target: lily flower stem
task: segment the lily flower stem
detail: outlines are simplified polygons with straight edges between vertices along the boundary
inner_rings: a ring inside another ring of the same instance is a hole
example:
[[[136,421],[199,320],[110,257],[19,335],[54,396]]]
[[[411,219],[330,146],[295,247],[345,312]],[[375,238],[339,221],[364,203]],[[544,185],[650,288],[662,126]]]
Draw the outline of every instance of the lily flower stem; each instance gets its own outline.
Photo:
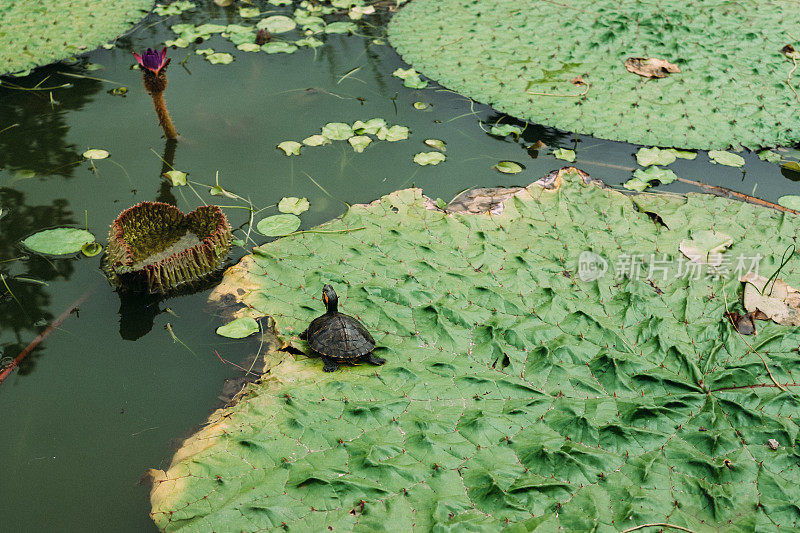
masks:
[[[163,95],[163,91],[159,92],[152,92],[151,94],[157,116],[158,116],[159,124],[162,128],[167,139],[177,139],[178,134],[167,109]]]

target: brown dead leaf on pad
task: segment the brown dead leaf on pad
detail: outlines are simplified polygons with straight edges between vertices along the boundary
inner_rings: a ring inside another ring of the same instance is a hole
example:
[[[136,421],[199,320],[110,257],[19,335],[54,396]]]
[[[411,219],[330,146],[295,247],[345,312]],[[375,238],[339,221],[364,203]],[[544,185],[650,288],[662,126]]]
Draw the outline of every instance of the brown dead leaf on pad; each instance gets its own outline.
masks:
[[[653,78],[665,78],[671,73],[681,73],[680,69],[674,64],[662,59],[656,58],[649,58],[631,57],[626,60],[625,65],[628,71],[644,77]]]
[[[800,291],[790,286],[782,280],[776,279],[766,287],[768,279],[753,272],[749,272],[739,278],[744,284],[744,308],[750,312],[759,311],[778,324],[794,326],[800,326]]]

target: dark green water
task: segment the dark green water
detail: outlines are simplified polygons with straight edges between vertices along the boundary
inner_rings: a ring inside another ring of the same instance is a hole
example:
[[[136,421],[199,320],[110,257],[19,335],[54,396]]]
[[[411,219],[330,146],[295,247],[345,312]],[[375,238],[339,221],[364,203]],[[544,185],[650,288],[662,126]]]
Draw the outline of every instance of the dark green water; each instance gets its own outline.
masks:
[[[87,226],[104,243],[110,222],[124,209],[143,200],[175,201],[186,212],[202,204],[188,187],[170,189],[160,177],[165,143],[130,52],[159,44],[174,35],[165,28],[179,21],[237,23],[239,17],[210,3],[166,23],[155,16],[111,50],[95,50],[82,61],[103,65],[103,70],[87,71],[82,65],[43,67],[26,78],[8,80],[25,87],[50,86],[72,83],[73,87],[35,92],[0,88],[0,130],[19,123],[0,134],[0,270],[14,295],[0,298],[0,352],[6,361],[14,357],[54,318],[89,290],[91,295],[0,387],[0,493],[2,531],[151,531],[147,485],[136,484],[148,467],[166,468],[177,445],[218,406],[223,381],[242,373],[217,359],[214,350],[233,361],[241,361],[256,348],[252,340],[230,341],[214,335],[221,320],[205,307],[208,292],[156,302],[120,300],[99,271],[99,257],[63,260],[23,259],[19,241],[31,233],[54,226]],[[612,185],[629,180],[638,147],[529,125],[522,144],[484,133],[502,115],[432,84],[425,90],[406,89],[391,73],[404,64],[388,45],[373,45],[373,36],[328,36],[324,48],[274,55],[241,53],[219,36],[185,50],[173,50],[166,99],[181,137],[176,148],[173,165],[198,182],[213,185],[217,172],[222,186],[264,208],[287,196],[308,197],[312,208],[301,217],[306,228],[341,214],[347,203],[367,202],[396,189],[416,185],[432,197],[450,198],[472,186],[524,185],[565,164],[542,151],[534,160],[523,147],[540,139],[550,146],[577,149],[576,166]],[[724,186],[772,201],[785,194],[798,194],[798,185],[781,175],[780,168],[747,153],[745,170],[711,164],[703,152],[693,161],[678,160],[669,167],[679,176]],[[375,142],[359,155],[345,142],[304,148],[300,157],[287,157],[274,147],[283,140],[303,140],[328,122],[366,120],[377,116],[412,129],[410,139],[395,143]],[[446,163],[422,168],[411,161],[428,137],[447,142]],[[237,57],[231,65],[211,65],[192,51],[209,46]],[[519,161],[526,169],[518,175],[503,175],[490,168],[500,160]],[[109,150],[111,159],[96,161],[94,170],[80,155],[89,147]],[[247,223],[247,210],[226,209],[234,228]],[[197,187],[204,201],[232,205],[234,201],[208,195],[208,187]],[[124,98],[107,93],[118,83],[130,89]],[[173,341],[165,327],[168,323],[190,350]],[[63,76],[61,72],[102,78],[115,83]],[[660,189],[687,192],[691,187],[677,183]],[[417,100],[433,105],[422,112],[411,105]],[[35,177],[20,179],[23,170],[34,170]],[[177,63],[192,52],[184,68]],[[380,26],[380,17],[365,19]],[[259,216],[278,213],[273,207]],[[246,252],[238,247],[234,259]]]

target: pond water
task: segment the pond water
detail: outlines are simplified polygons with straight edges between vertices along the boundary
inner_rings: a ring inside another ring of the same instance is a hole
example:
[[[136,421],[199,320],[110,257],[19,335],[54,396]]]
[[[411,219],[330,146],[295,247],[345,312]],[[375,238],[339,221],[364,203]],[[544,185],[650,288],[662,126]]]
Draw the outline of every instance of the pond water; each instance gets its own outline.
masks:
[[[207,0],[192,11],[168,18],[152,15],[110,50],[96,49],[72,65],[60,64],[38,69],[27,77],[3,79],[35,91],[0,87],[0,269],[7,287],[0,288],[0,354],[6,364],[56,317],[87,293],[78,310],[50,335],[0,387],[0,499],[3,503],[2,531],[87,530],[143,531],[156,529],[149,518],[149,486],[138,482],[149,467],[166,468],[177,445],[218,406],[223,381],[243,374],[214,354],[240,363],[257,348],[253,340],[231,341],[214,334],[221,318],[205,305],[208,291],[159,301],[149,298],[119,298],[100,271],[100,257],[56,260],[27,255],[18,243],[32,233],[55,226],[86,227],[104,243],[110,222],[124,209],[143,200],[170,201],[188,213],[203,202],[239,206],[225,209],[238,238],[244,239],[250,213],[234,200],[207,194],[215,182],[264,209],[255,219],[278,212],[274,206],[284,196],[307,197],[312,208],[301,216],[305,229],[343,213],[347,203],[369,202],[390,191],[414,185],[446,201],[465,189],[477,186],[524,185],[565,164],[542,149],[534,159],[525,148],[539,139],[549,146],[576,149],[578,167],[614,186],[629,180],[638,147],[528,124],[521,143],[486,133],[494,122],[519,123],[432,83],[424,90],[407,89],[391,72],[405,65],[389,45],[373,42],[383,37],[388,12],[365,18],[358,36],[327,35],[323,47],[276,55],[240,52],[220,35],[186,49],[172,50],[166,101],[181,137],[176,145],[165,142],[131,54],[175,37],[168,27],[178,22],[240,23],[235,8],[223,9]],[[669,166],[679,176],[729,188],[772,201],[785,194],[798,194],[797,184],[783,176],[778,165],[764,162],[748,151],[744,170],[709,163],[703,152],[694,161],[679,160]],[[345,142],[303,148],[300,157],[288,157],[275,146],[283,140],[304,140],[329,122],[352,122],[376,117],[411,128],[409,140],[374,143],[360,154]],[[413,154],[430,150],[422,141],[431,138],[447,142],[447,161],[434,167],[413,163]],[[162,176],[164,158],[189,175],[196,188],[172,187]],[[204,46],[236,55],[234,63],[214,66],[193,52]],[[524,164],[524,172],[510,176],[491,169],[502,159]],[[112,157],[89,163],[80,155],[89,148],[106,149]],[[676,182],[658,189],[682,192],[698,190]],[[248,252],[250,244],[233,249],[232,261]],[[129,89],[124,98],[109,92],[121,85]],[[415,101],[430,104],[424,111],[414,108]],[[257,245],[269,239],[250,233]],[[69,83],[72,87],[41,90]]]

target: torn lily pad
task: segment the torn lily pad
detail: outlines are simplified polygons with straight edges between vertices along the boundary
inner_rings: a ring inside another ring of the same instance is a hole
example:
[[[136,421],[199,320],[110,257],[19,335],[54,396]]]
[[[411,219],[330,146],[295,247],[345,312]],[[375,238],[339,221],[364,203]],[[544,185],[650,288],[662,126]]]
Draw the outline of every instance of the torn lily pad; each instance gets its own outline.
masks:
[[[502,125],[496,125],[492,126],[490,130],[490,134],[495,136],[504,137],[512,134],[517,141],[523,130],[519,126],[508,124],[504,124]]]
[[[212,64],[230,64],[234,59],[233,55],[227,53],[223,53],[218,52],[214,53],[208,54],[205,57],[208,62]]]
[[[446,144],[444,141],[437,139],[426,139],[423,143],[430,147],[438,150],[443,152],[446,151]]]
[[[296,215],[299,215],[306,211],[310,208],[310,204],[307,198],[287,197],[283,197],[278,204],[278,210],[282,213],[288,213]]]
[[[781,155],[777,153],[770,150],[760,150],[757,154],[760,159],[771,163],[779,163],[782,159]]]
[[[420,152],[415,155],[413,159],[414,162],[422,166],[433,165],[437,165],[445,160],[446,156],[440,152]]]
[[[349,144],[352,146],[355,152],[359,153],[363,152],[366,147],[370,144],[372,140],[370,137],[362,135],[355,135],[348,139]]]
[[[164,173],[164,176],[168,178],[171,182],[173,186],[182,186],[187,185],[187,173],[181,171],[175,170],[171,170]]]
[[[745,162],[744,158],[736,154],[726,151],[712,150],[708,152],[711,162],[722,165],[736,167],[740,167],[744,166]]]
[[[76,254],[82,250],[82,247],[95,241],[94,235],[87,231],[82,229],[68,228],[57,228],[42,231],[30,236],[21,242],[22,244],[31,251],[41,254],[55,256]]]
[[[300,156],[300,150],[303,145],[295,141],[283,141],[277,145],[277,149],[278,148],[284,151],[285,155],[290,156]]]
[[[733,239],[727,234],[710,230],[702,230],[692,232],[691,239],[685,239],[680,242],[679,249],[687,258],[696,263],[707,264],[716,267],[721,265],[723,261],[723,254],[733,243]]]
[[[358,120],[353,123],[352,128],[355,133],[360,134],[371,134],[375,135],[381,128],[385,128],[387,124],[385,120],[381,118],[374,118],[365,122]]]
[[[122,212],[113,223],[109,232],[108,245],[103,260],[103,268],[113,285],[122,290],[155,293],[167,293],[198,281],[215,272],[221,265],[230,250],[232,235],[227,219],[221,209],[214,205],[202,206],[186,215],[173,205],[157,202],[142,202]]]
[[[672,148],[665,149],[680,159],[693,160],[697,157],[697,153],[692,151],[682,150]]]

